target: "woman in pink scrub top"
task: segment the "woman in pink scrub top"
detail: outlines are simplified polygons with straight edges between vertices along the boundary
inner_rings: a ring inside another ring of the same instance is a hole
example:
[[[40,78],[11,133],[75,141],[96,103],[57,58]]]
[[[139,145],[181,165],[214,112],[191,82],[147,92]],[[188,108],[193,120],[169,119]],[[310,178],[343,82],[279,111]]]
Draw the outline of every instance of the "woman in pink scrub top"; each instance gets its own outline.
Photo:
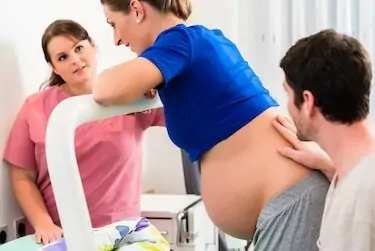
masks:
[[[96,78],[96,46],[86,30],[76,22],[69,20],[57,20],[47,28],[42,38],[42,46],[46,61],[52,66],[53,72],[48,87],[42,91],[28,97],[20,110],[11,130],[4,154],[4,160],[11,165],[11,178],[15,196],[28,221],[27,227],[27,235],[35,232],[36,242],[46,244],[63,236],[50,180],[48,175],[45,152],[45,135],[48,118],[55,106],[68,97],[91,93],[91,86]],[[141,142],[144,131],[151,126],[164,126],[164,114],[162,109],[156,109],[148,112],[116,117],[100,121],[85,124],[77,128],[76,135],[76,154],[93,227],[99,227],[121,219],[140,215],[141,175]]]

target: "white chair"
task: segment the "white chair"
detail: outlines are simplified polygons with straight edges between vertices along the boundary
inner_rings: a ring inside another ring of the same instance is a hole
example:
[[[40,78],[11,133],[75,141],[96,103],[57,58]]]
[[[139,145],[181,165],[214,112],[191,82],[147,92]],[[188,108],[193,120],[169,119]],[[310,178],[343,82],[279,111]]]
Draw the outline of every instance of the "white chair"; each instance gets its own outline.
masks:
[[[74,141],[75,131],[78,126],[87,122],[103,119],[119,115],[132,113],[160,107],[162,106],[159,97],[149,100],[143,99],[130,105],[106,107],[97,104],[93,99],[92,95],[84,95],[66,99],[56,106],[51,115],[48,124],[46,134],[46,155],[49,173],[61,222],[65,237],[68,251],[86,250],[87,251],[95,251],[94,241],[92,231],[92,227],[77,164]]]

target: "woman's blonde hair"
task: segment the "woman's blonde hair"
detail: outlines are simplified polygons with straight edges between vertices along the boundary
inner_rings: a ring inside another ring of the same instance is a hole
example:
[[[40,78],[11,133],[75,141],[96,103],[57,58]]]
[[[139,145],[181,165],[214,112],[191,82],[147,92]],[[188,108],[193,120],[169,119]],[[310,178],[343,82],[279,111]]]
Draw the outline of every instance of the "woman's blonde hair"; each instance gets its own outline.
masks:
[[[172,13],[178,17],[186,21],[189,17],[191,13],[192,9],[190,0],[139,0],[147,3],[162,13]],[[101,0],[101,5],[106,5],[113,11],[118,11],[123,13],[128,14],[130,10],[130,0]]]

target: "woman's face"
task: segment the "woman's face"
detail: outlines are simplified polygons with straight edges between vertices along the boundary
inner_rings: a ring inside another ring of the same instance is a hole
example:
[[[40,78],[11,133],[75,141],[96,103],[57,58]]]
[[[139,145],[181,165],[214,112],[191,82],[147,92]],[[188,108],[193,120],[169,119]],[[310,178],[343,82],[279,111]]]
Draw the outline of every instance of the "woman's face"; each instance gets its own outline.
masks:
[[[76,85],[83,85],[96,76],[96,48],[94,44],[88,40],[84,40],[80,41],[70,36],[57,36],[52,38],[47,47],[47,49],[51,59],[51,63],[54,72],[62,77],[67,84]]]
[[[112,11],[109,6],[105,5],[103,7],[105,16],[106,16],[108,24],[113,28],[114,42],[116,46],[123,45],[130,48],[134,52],[139,55],[152,44],[149,38],[150,26],[149,28],[147,23],[151,21],[145,19],[145,11],[149,8],[142,3],[137,0],[130,0],[130,11],[127,15],[123,12],[116,11]]]

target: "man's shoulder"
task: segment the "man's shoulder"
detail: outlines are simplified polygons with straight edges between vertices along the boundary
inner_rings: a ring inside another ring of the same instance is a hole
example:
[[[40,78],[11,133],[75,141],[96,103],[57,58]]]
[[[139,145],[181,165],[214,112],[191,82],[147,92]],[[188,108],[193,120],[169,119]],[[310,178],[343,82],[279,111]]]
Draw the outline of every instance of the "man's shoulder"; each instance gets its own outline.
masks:
[[[322,222],[320,241],[321,246],[320,250],[369,250],[367,239],[374,233],[374,225],[373,225],[375,214],[374,215],[375,201],[373,198],[375,189],[375,155],[363,158],[347,175],[329,195],[327,198],[325,212]]]
[[[349,177],[352,176],[353,181],[356,181],[358,187],[362,190],[370,190],[375,192],[375,154],[374,154],[363,157],[358,164],[354,167],[352,171],[352,175],[349,175]]]
[[[375,154],[362,158],[361,160],[347,175],[339,185],[336,192],[337,193],[334,197],[339,201],[342,207],[342,210],[344,210],[346,204],[351,210],[356,209],[367,210],[366,207],[372,207],[373,204],[375,208],[375,200],[372,198],[375,193]]]
[[[373,170],[375,167],[375,153],[372,154],[364,157],[363,157],[358,164],[356,168],[362,168],[364,170],[368,170],[366,171]]]

